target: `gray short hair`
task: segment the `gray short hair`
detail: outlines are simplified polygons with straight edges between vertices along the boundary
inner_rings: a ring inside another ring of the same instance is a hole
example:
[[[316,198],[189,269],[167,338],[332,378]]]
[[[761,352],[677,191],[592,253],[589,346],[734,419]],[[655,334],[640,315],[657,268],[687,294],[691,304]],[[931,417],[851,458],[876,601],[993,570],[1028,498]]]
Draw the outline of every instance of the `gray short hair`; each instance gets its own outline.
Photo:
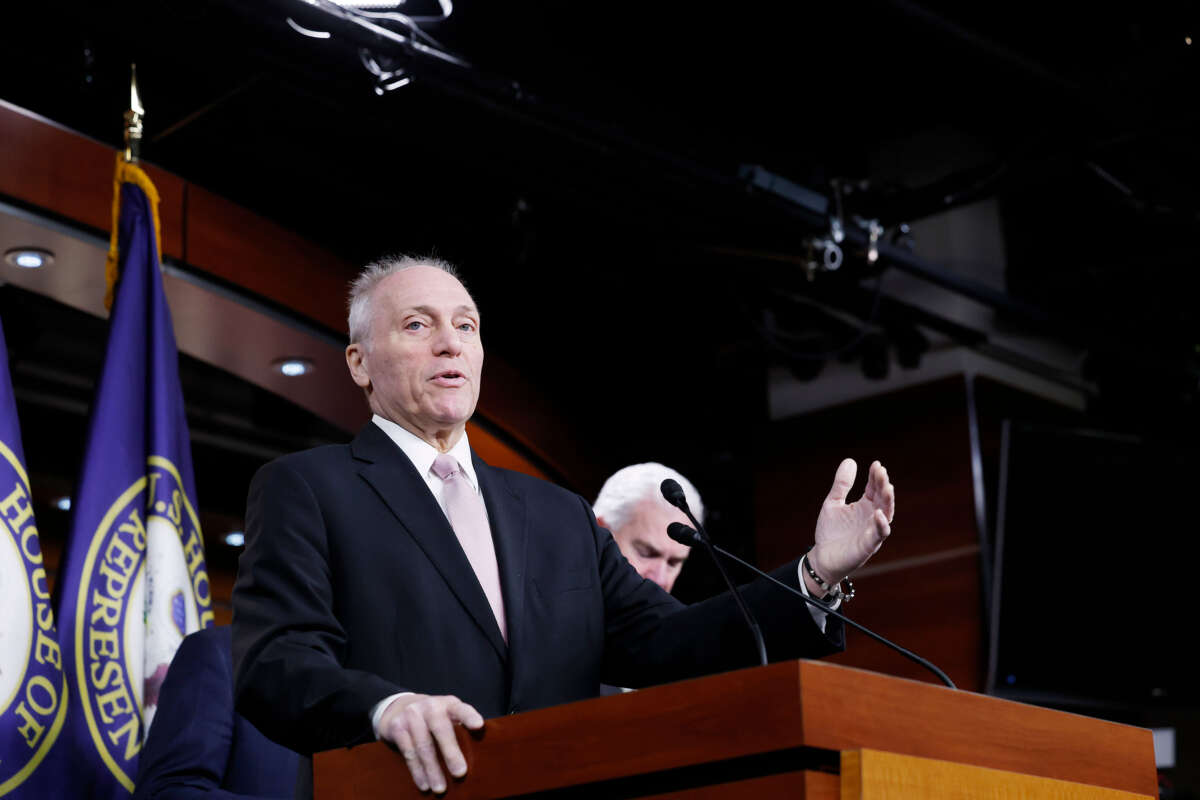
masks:
[[[366,265],[351,283],[348,301],[348,320],[349,342],[352,344],[369,338],[372,314],[370,298],[375,288],[386,278],[396,273],[413,267],[426,266],[441,270],[463,283],[458,271],[450,262],[431,256],[425,257],[398,255],[383,258]]]
[[[690,510],[702,522],[705,517],[704,507],[698,492],[692,483],[675,470],[656,462],[649,462],[627,466],[617,471],[605,481],[593,506],[595,516],[603,517],[610,530],[619,529],[627,523],[635,507],[647,497],[661,497],[660,486],[664,479],[671,478],[678,482],[683,489]]]

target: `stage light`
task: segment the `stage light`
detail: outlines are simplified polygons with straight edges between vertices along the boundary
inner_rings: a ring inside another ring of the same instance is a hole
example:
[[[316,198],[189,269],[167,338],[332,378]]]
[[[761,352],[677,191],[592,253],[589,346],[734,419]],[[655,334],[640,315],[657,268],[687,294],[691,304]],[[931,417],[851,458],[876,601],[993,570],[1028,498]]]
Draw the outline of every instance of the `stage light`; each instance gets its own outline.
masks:
[[[10,265],[22,268],[33,269],[51,265],[54,260],[54,255],[50,251],[38,248],[16,248],[5,252],[5,259]]]
[[[226,544],[232,547],[240,547],[244,546],[244,533],[241,531],[232,531],[225,535],[224,540]]]
[[[69,511],[71,507],[71,498],[68,496],[62,496],[53,501],[53,505],[58,509],[64,511]]]
[[[399,9],[407,5],[407,0],[359,0],[331,0],[335,4],[347,8],[358,10],[375,11],[394,9]],[[437,4],[444,18],[449,17],[453,12],[453,0],[438,0]]]
[[[314,371],[314,366],[311,361],[301,358],[284,358],[274,361],[273,365],[276,370],[285,376],[290,377],[299,377]]]
[[[322,31],[306,28],[294,21],[291,17],[287,17],[285,22],[294,30],[298,33],[309,38],[320,39],[331,39],[331,34],[327,31]]]

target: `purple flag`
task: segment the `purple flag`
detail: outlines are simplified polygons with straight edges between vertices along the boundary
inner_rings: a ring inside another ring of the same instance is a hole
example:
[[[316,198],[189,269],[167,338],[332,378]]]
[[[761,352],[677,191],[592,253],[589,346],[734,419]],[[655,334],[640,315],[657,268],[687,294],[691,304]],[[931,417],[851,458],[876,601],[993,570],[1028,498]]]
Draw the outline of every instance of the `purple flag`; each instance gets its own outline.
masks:
[[[51,788],[58,784],[48,773],[45,757],[60,733],[68,704],[61,653],[34,515],[4,337],[0,329],[0,518],[0,645],[0,798],[41,798],[55,795]]]
[[[92,410],[84,460],[73,504],[73,517],[63,561],[58,621],[72,704],[59,752],[68,746],[76,792],[91,798],[124,798],[133,791],[138,755],[157,702],[158,691],[179,642],[188,633],[212,624],[211,596],[195,499],[189,439],[178,373],[178,358],[170,314],[162,287],[156,229],[157,192],[137,166],[118,162],[119,212],[116,240],[119,268],[105,360]]]

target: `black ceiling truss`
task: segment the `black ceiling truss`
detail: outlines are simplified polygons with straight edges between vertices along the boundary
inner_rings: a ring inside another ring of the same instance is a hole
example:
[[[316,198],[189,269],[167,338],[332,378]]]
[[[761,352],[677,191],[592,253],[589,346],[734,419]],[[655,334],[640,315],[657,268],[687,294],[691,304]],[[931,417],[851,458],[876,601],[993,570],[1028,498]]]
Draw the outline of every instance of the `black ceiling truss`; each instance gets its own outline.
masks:
[[[327,1],[273,0],[267,4],[280,19],[294,17],[306,27],[330,32],[331,38],[403,68],[436,91],[482,107],[518,125],[534,128],[623,165],[625,169],[652,174],[654,182],[671,184],[715,215],[750,220],[784,240],[806,242],[834,237],[849,256],[847,273],[867,278],[886,265],[996,310],[1035,329],[1106,354],[1120,362],[1135,362],[1194,383],[1200,372],[1195,359],[1183,363],[1158,352],[1103,321],[1050,310],[920,258],[909,248],[888,240],[900,223],[991,196],[1007,185],[1063,168],[1062,148],[1069,148],[1074,156],[1065,163],[1087,165],[1116,190],[1123,186],[1095,162],[1104,150],[1141,133],[1136,130],[1110,131],[1082,147],[1051,123],[1047,133],[1030,139],[1022,150],[1005,159],[979,165],[902,194],[866,191],[846,200],[844,213],[826,213],[842,199],[823,189],[801,198],[757,189],[753,180],[694,161],[637,140],[616,127],[591,119],[549,102],[515,81],[474,68],[467,60],[425,45],[411,30],[396,31]],[[1116,102],[1100,83],[1083,86],[1028,58],[993,43],[978,48],[980,36],[914,4],[897,0],[891,4],[1012,68],[1033,77],[1106,119],[1128,120],[1123,111],[1142,108],[1144,100],[1131,93],[1121,93]],[[909,314],[970,347],[1002,351],[984,335],[897,302],[888,302],[889,314]],[[851,206],[861,208],[891,230],[873,240],[867,219],[851,220]],[[1139,120],[1142,133],[1167,122],[1161,110]],[[849,294],[827,297],[831,306],[852,307]],[[870,249],[878,250],[878,264],[867,263],[860,255]],[[783,258],[802,256],[798,249],[774,248]],[[865,317],[862,336],[866,336],[874,321],[875,311]],[[1121,192],[1141,209],[1148,206],[1128,191]]]

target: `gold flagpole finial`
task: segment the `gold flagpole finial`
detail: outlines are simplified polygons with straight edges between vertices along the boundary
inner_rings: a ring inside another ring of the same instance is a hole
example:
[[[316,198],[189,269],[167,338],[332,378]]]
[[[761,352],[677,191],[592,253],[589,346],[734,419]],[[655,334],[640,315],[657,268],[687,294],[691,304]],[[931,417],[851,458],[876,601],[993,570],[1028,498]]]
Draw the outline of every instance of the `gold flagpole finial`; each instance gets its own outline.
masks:
[[[124,158],[127,162],[138,162],[140,145],[143,131],[142,119],[145,113],[138,93],[136,77],[136,67],[134,63],[131,67],[131,84],[130,105],[124,115],[124,141],[125,145]]]

